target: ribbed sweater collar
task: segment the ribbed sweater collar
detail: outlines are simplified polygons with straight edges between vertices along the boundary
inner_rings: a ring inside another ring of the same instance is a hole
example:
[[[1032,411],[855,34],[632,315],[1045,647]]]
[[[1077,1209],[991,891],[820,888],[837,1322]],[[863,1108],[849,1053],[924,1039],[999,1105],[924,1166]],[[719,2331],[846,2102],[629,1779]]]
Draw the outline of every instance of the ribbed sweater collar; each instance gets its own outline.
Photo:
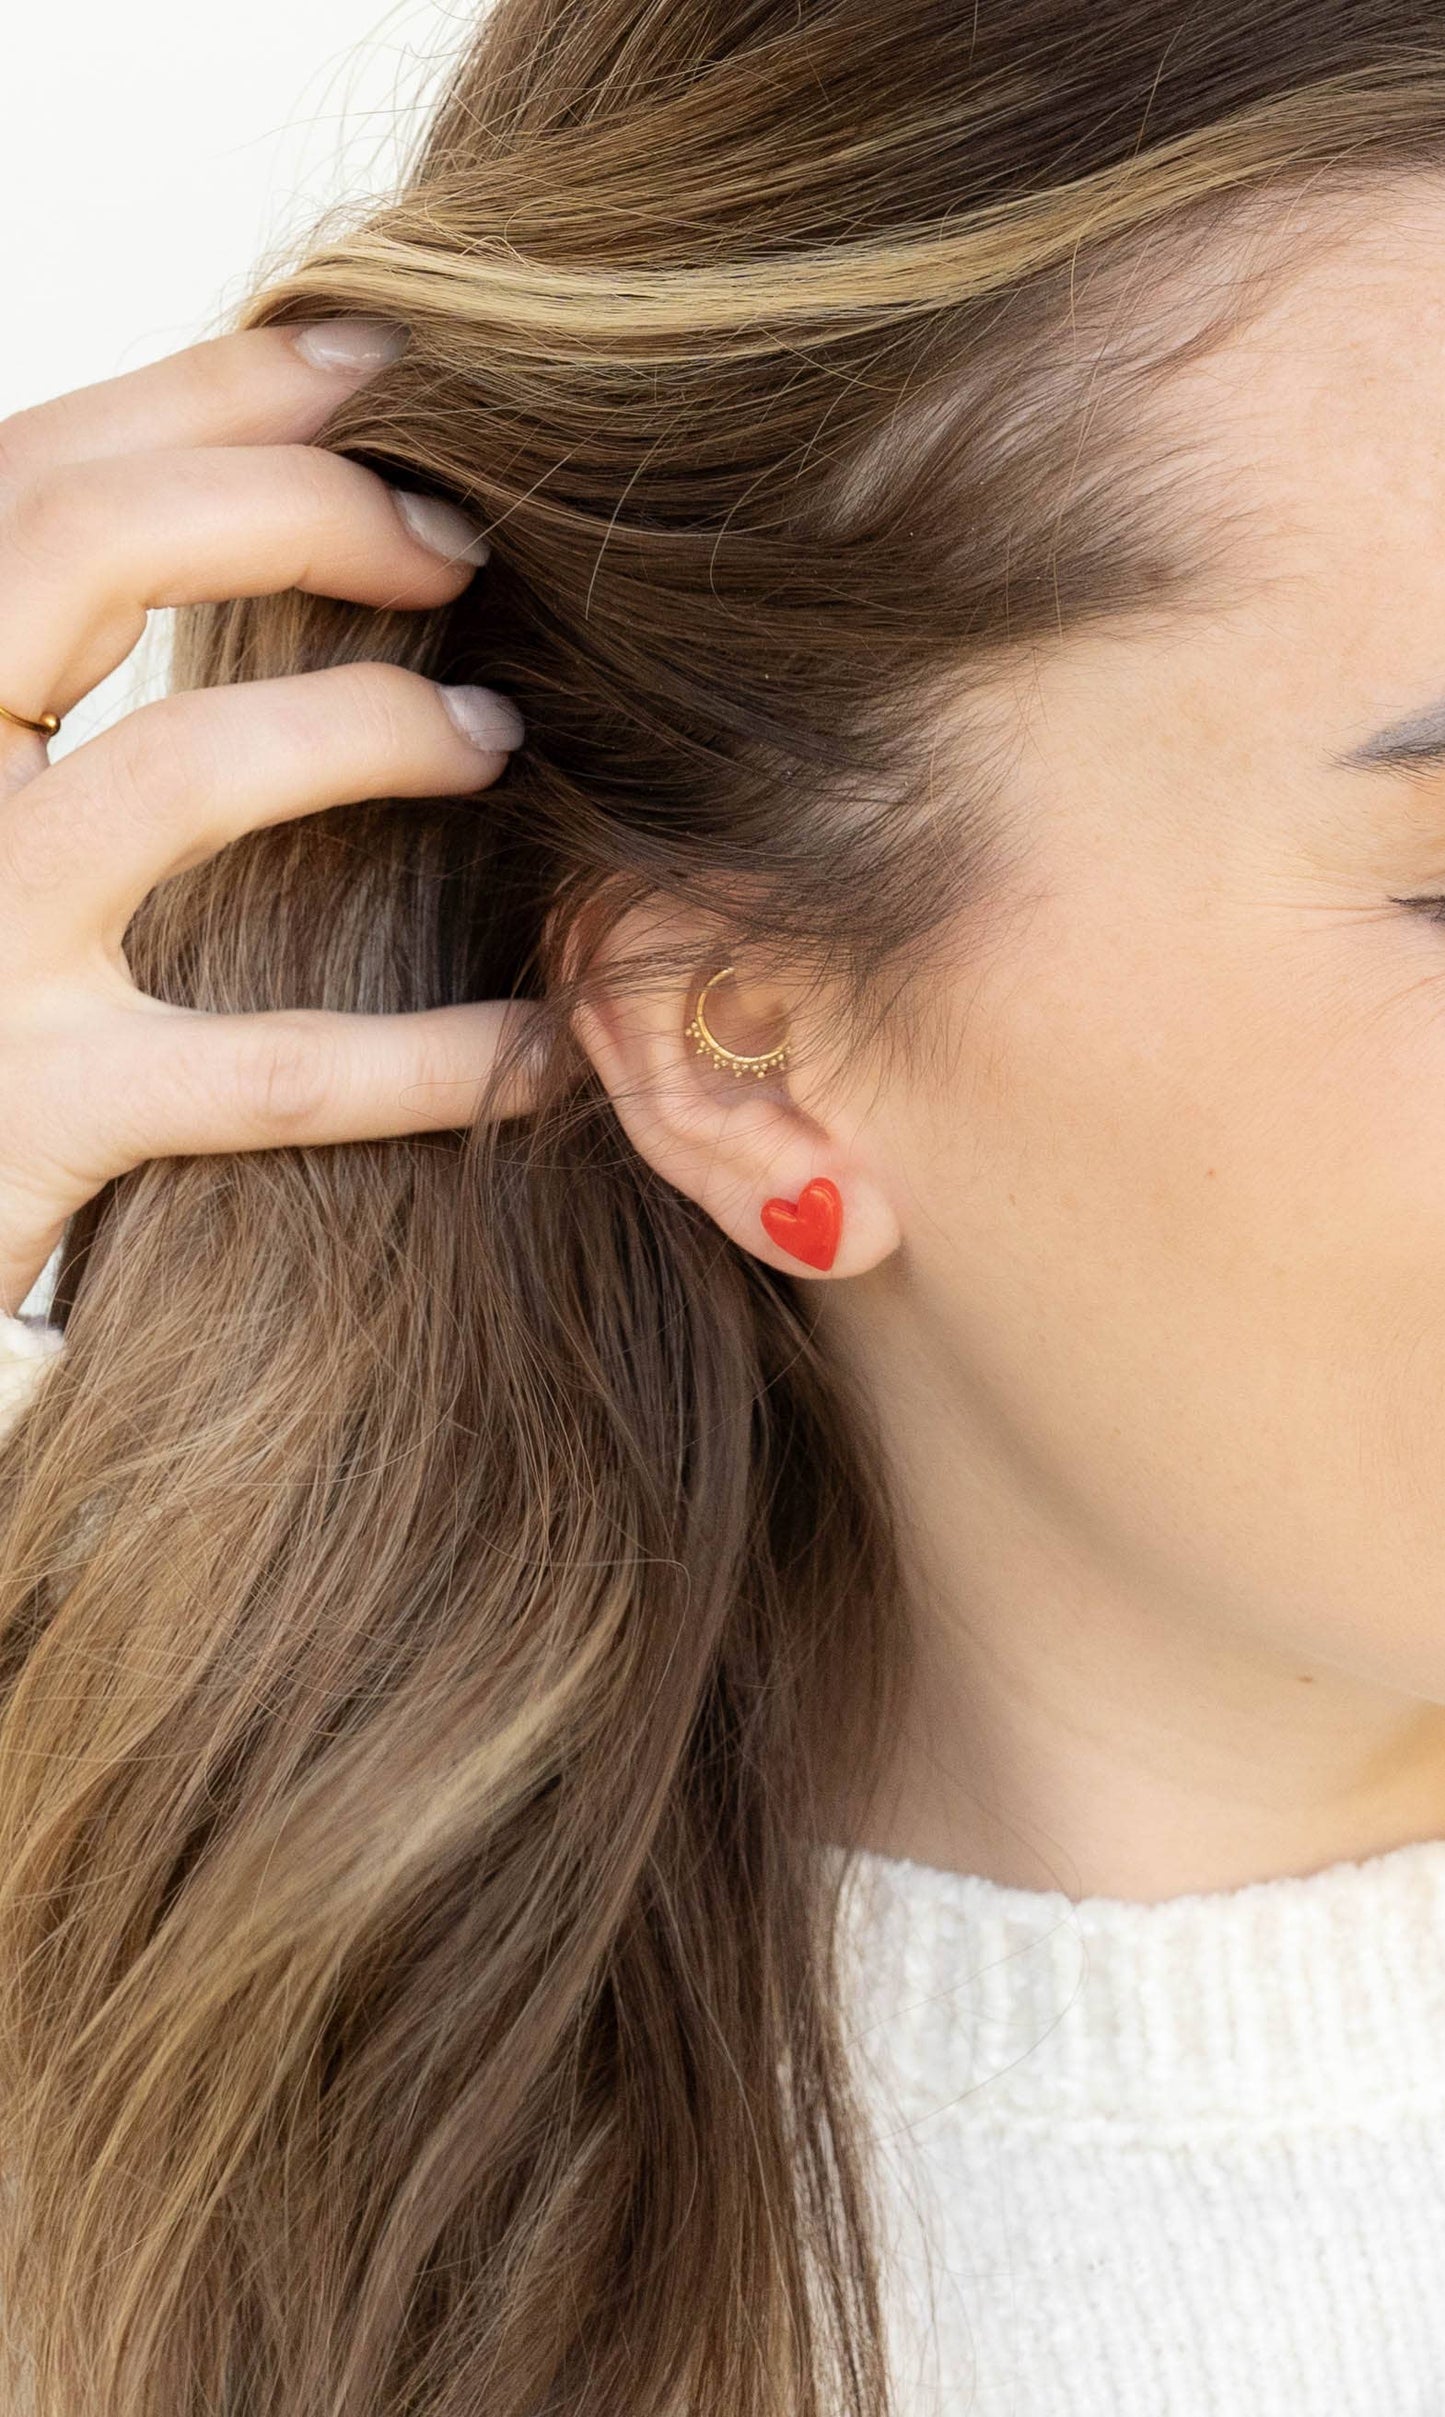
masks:
[[[1310,1873],[1152,1903],[1028,1890],[861,1850],[824,1849],[844,1862],[843,1953],[852,1988],[849,2023],[859,2048],[884,2068],[911,2121],[949,2110],[954,2117],[1149,2138],[1367,2124],[1445,2104],[1445,1838]]]

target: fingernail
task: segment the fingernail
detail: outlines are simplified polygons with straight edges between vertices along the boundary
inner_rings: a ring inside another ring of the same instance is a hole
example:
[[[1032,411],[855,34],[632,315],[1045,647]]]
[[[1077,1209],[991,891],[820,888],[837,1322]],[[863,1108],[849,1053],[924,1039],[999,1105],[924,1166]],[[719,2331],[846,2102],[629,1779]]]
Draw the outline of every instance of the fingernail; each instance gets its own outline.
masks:
[[[409,333],[405,327],[381,317],[347,315],[288,328],[296,348],[311,365],[326,370],[357,370],[376,368],[397,359],[406,348]]]
[[[391,492],[404,523],[423,546],[450,559],[482,564],[488,560],[491,549],[488,541],[471,519],[457,508],[438,499],[394,487]]]
[[[525,723],[516,705],[505,696],[484,686],[438,684],[441,699],[451,719],[466,738],[484,751],[510,750],[520,745],[525,737]]]

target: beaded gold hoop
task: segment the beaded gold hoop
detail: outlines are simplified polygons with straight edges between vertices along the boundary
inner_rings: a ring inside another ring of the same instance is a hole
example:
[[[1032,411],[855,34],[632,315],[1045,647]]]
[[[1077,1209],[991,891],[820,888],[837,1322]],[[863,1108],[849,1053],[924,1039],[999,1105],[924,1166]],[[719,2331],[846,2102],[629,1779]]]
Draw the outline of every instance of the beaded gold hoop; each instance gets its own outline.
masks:
[[[704,1000],[713,984],[736,970],[729,964],[713,973],[704,984],[697,1001],[693,1017],[685,1029],[693,1039],[697,1053],[707,1055],[719,1070],[731,1070],[738,1078],[750,1071],[762,1080],[770,1069],[781,1068],[787,1057],[787,1043],[765,1053],[743,1054],[730,1050],[716,1040],[707,1025],[704,1013]]]

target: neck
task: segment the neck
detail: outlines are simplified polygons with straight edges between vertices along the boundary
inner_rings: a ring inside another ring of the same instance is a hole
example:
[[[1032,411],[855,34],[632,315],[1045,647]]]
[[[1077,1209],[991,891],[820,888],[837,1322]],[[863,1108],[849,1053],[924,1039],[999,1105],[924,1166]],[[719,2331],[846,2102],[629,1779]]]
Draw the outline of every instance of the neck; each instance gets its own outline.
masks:
[[[830,1344],[877,1415],[904,1556],[911,1667],[907,1695],[880,1786],[867,1804],[840,1803],[833,1842],[1017,1887],[1148,1902],[1316,1871],[1445,1834],[1445,1709],[1384,1687],[1301,1649],[1288,1618],[1170,1554],[1170,1540],[1121,1538],[1066,1486],[1045,1480],[1008,1428],[934,1366],[921,1336],[900,1351],[898,1316],[878,1317],[864,1281],[830,1297]]]

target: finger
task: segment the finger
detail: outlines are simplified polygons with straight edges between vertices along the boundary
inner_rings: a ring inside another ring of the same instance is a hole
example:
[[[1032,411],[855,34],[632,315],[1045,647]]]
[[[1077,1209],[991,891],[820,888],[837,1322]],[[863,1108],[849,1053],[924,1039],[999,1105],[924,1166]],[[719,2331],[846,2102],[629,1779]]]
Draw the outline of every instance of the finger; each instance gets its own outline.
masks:
[[[501,1051],[539,1031],[539,1010],[532,1001],[502,1000],[388,1015],[293,1010],[222,1016],[166,1008],[138,998],[136,1020],[148,1028],[126,1036],[124,1054],[129,1093],[123,1110],[129,1161],[294,1146],[315,1146],[463,1127],[476,1120],[486,1082]],[[495,1105],[498,1117],[525,1113],[534,1102],[535,1052],[508,1080]]]
[[[0,951],[11,966],[69,959],[101,942],[114,951],[138,905],[157,883],[211,855],[245,832],[362,798],[453,794],[491,785],[523,735],[522,719],[510,701],[479,687],[445,690],[423,675],[389,663],[361,663],[166,696],[139,707],[47,769],[0,805]]]
[[[44,400],[0,420],[0,490],[15,487],[70,462],[161,449],[301,441],[315,434],[345,394],[385,366],[405,347],[406,330],[385,320],[357,317],[298,327],[237,331],[191,345],[147,366]]]
[[[447,552],[423,542],[384,481],[358,463],[311,445],[147,453],[67,465],[21,489],[0,513],[0,701],[28,714],[32,697],[61,714],[128,656],[144,629],[147,609],[297,588],[381,607],[425,608],[456,598],[472,576],[487,546],[451,508],[424,499]]]

